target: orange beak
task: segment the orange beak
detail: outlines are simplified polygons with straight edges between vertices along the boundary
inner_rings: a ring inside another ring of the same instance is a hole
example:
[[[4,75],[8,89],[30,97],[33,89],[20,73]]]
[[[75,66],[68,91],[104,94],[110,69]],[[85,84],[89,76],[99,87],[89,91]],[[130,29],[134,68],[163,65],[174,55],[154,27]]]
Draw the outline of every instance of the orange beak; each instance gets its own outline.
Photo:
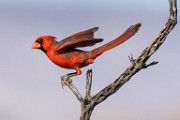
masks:
[[[39,49],[41,46],[39,43],[35,42],[34,43],[32,46],[32,49]]]

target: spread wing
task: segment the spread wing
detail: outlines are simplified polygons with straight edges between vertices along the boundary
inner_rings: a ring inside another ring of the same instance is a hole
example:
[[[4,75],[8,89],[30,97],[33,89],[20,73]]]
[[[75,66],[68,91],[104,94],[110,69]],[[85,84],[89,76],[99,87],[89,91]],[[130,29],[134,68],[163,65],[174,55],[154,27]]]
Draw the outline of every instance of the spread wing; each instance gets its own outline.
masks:
[[[95,44],[103,41],[103,39],[101,38],[94,38],[94,31],[95,33],[98,29],[98,27],[96,27],[83,31],[76,33],[60,41],[59,40],[58,46],[56,50],[57,51],[61,51],[68,48],[84,47],[91,46],[95,45]]]

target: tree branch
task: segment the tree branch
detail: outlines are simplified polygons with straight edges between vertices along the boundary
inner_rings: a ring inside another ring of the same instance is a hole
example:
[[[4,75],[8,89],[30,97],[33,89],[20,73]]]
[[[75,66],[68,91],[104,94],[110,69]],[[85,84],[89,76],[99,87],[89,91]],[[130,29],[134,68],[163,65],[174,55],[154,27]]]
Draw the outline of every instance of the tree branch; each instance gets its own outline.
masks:
[[[86,76],[87,76],[86,81],[86,91],[85,98],[83,98],[87,101],[89,101],[91,98],[91,92],[92,78],[92,69],[90,69],[89,71],[88,69]]]
[[[103,101],[117,91],[123,85],[130,80],[131,77],[138,72],[143,69],[156,64],[159,62],[153,62],[147,65],[146,64],[147,60],[155,53],[165,40],[168,35],[173,29],[174,27],[177,23],[177,4],[176,0],[169,0],[170,10],[170,14],[169,18],[167,22],[163,28],[160,32],[159,34],[151,44],[145,49],[143,51],[137,59],[135,61],[133,58],[129,58],[132,64],[126,69],[124,73],[123,73],[112,83],[103,89],[98,93],[92,97],[92,101],[93,101],[90,107],[93,106],[95,106]]]
[[[84,100],[81,94],[79,93],[77,89],[73,84],[71,80],[66,78],[66,76],[63,77],[62,80],[63,85],[67,85],[81,103],[81,115],[80,120],[89,120],[92,112],[95,106],[102,102],[107,98],[113,94],[123,85],[130,80],[131,77],[141,70],[157,64],[159,62],[151,62],[150,64],[146,64],[147,60],[153,55],[164,42],[169,33],[173,30],[174,27],[177,23],[177,1],[175,0],[169,0],[170,10],[169,9],[170,13],[169,18],[165,25],[162,29],[159,34],[151,44],[146,48],[143,51],[137,59],[133,59],[132,54],[129,58],[131,65],[112,83],[100,91],[100,92],[93,96],[90,95],[91,91],[92,77],[92,70],[88,70],[87,74],[86,83],[86,90]]]
[[[80,102],[82,103],[83,101],[83,97],[82,96],[72,82],[73,81],[65,76],[64,75],[61,79],[61,83],[63,87],[65,84],[68,88],[69,86],[69,88],[73,93],[79,101]]]

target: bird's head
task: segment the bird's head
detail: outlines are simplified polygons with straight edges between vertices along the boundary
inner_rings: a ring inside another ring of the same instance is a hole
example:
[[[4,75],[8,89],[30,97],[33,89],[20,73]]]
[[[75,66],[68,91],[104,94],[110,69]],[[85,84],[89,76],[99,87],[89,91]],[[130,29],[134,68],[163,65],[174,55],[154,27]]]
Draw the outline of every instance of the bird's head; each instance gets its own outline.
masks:
[[[34,43],[33,42],[32,49],[40,49],[44,52],[46,53],[48,49],[56,40],[55,41],[56,37],[52,36],[41,36],[39,37],[38,37]]]

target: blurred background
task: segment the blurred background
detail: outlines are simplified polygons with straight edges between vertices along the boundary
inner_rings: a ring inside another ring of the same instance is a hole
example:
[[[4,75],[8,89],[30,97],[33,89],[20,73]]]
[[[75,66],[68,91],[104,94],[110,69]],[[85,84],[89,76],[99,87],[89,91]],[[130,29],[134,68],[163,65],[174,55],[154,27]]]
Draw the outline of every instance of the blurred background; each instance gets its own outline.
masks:
[[[75,71],[60,68],[53,64],[41,50],[32,50],[31,47],[36,38],[42,35],[54,35],[60,40],[74,33],[94,27],[98,26],[100,29],[94,34],[98,38],[104,38],[103,42],[91,48],[85,48],[85,50],[90,50],[112,40],[118,36],[131,25],[140,22],[142,23],[142,27],[136,35],[128,41],[114,49],[105,53],[96,59],[95,63],[87,67],[83,68],[83,75],[73,78],[74,83],[83,95],[85,91],[85,75],[87,70],[93,68],[93,77],[92,94],[95,94],[103,88],[115,80],[130,64],[128,57],[132,52],[134,58],[138,57],[143,49],[149,45],[156,37],[168,19],[169,13],[169,7],[168,0],[152,0],[148,1],[140,0],[97,0],[35,0],[16,0],[12,1],[6,0],[0,0],[0,49],[1,53],[0,66],[0,120],[78,120],[80,115],[80,104],[75,97],[67,87],[61,88],[60,80],[60,76]],[[159,61],[159,64],[141,71],[132,77],[130,81],[123,86],[118,92],[96,107],[92,114],[91,120],[108,120],[112,119],[133,120],[180,120],[180,57],[179,53],[180,49],[179,34],[180,28],[178,24],[168,37],[166,41],[158,51],[151,58],[148,62]]]

